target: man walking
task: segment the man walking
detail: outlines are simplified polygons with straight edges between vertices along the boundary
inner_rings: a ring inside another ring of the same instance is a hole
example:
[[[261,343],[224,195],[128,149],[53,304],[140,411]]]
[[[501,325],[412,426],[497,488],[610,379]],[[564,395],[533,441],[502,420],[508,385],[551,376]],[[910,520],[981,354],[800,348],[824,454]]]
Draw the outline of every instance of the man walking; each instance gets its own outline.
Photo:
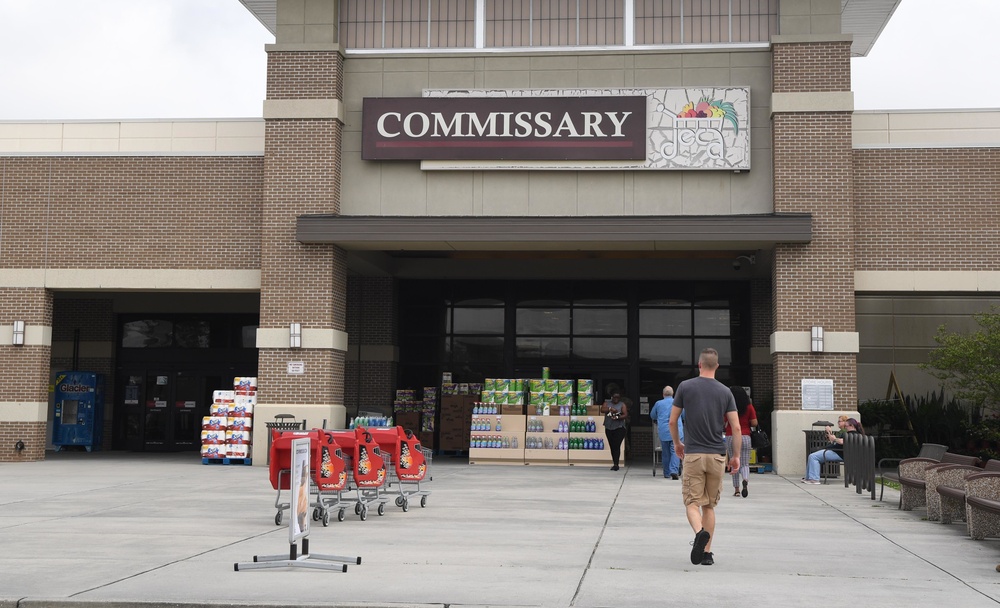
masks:
[[[669,386],[665,386],[662,391],[663,398],[655,403],[650,412],[651,421],[656,423],[662,451],[663,477],[677,480],[680,468],[680,460],[673,448],[673,441],[670,429],[670,419],[673,401],[673,389]],[[683,419],[679,419],[679,438],[683,441]]]
[[[728,464],[732,470],[738,470],[740,465],[739,457],[742,439],[735,400],[728,387],[714,378],[719,365],[717,350],[707,347],[701,353],[699,359],[699,376],[681,382],[676,392],[670,418],[670,428],[676,454],[683,461],[682,494],[689,523],[696,533],[690,558],[693,564],[714,565],[714,560],[711,545],[716,523],[715,508],[721,496],[722,482],[726,464],[726,448],[723,436],[726,419],[733,430],[733,456]],[[678,431],[678,420],[683,411],[685,418],[685,436],[681,440]]]

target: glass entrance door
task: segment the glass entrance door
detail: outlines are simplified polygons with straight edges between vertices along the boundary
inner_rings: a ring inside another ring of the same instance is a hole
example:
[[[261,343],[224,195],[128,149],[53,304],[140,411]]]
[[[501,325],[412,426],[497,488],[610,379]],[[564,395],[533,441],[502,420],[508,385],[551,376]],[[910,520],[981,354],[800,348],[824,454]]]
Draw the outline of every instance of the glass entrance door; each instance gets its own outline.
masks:
[[[168,443],[172,443],[172,423],[171,390],[173,386],[173,379],[171,374],[166,373],[150,372],[145,376],[145,396],[144,400],[143,449],[149,451],[165,451],[169,449]]]
[[[125,415],[122,431],[126,449],[133,451],[197,451],[200,446],[201,417],[208,415],[211,399],[211,390],[219,387],[220,375],[208,376],[200,372],[192,372],[157,370],[132,370],[120,374],[120,406]]]
[[[205,401],[203,385],[204,377],[190,373],[177,373],[174,380],[174,387],[172,420],[173,426],[172,432],[173,450],[196,450],[200,448],[200,432],[202,415],[208,415],[208,408]]]

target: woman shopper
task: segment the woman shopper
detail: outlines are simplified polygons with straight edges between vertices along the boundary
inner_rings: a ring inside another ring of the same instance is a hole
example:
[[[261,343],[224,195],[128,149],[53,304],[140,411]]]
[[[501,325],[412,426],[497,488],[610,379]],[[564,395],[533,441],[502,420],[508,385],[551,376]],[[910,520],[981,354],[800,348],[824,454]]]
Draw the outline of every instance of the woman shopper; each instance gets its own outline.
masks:
[[[814,485],[820,483],[820,472],[822,464],[829,462],[839,462],[843,461],[844,444],[846,436],[852,433],[865,434],[860,421],[850,417],[844,424],[844,437],[839,437],[827,427],[826,432],[830,444],[825,447],[810,454],[807,460],[807,473],[802,483]]]
[[[604,417],[604,425],[613,461],[612,471],[619,470],[621,447],[627,432],[626,426],[628,419],[628,409],[621,397],[620,392],[616,390],[611,394],[611,398],[605,401],[600,410]]]
[[[758,425],[757,414],[746,391],[742,387],[734,385],[729,388],[736,402],[742,438],[740,459],[741,467],[737,470],[731,471],[734,490],[734,496],[748,497],[749,466],[751,446],[750,433],[752,428]],[[725,436],[727,455],[732,459],[732,430],[727,421],[725,428]]]

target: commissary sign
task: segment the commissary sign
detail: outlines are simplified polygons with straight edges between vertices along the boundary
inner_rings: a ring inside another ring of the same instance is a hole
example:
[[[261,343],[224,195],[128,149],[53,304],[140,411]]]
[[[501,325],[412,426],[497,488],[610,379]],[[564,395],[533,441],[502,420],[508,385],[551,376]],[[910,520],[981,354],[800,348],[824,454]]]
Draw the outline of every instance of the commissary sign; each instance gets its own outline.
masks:
[[[404,98],[365,98],[363,104],[363,160],[644,160],[646,156],[646,96],[594,97],[443,98],[439,97]]]

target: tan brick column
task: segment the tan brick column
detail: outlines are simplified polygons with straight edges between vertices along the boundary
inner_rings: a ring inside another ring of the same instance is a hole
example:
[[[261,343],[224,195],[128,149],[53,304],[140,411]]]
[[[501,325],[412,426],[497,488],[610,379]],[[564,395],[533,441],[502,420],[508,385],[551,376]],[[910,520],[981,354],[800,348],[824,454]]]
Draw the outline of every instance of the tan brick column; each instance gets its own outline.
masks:
[[[812,241],[806,245],[777,245],[773,279],[773,333],[770,340],[775,401],[773,419],[775,468],[781,474],[792,475],[805,471],[806,446],[803,431],[818,419],[834,420],[841,411],[855,412],[857,399],[856,370],[858,339],[855,329],[854,284],[854,218],[852,184],[852,120],[853,98],[850,92],[850,38],[836,35],[775,38],[773,46],[773,77],[772,108],[774,164],[774,212],[807,212],[812,214]],[[801,385],[803,379],[833,379],[835,412],[802,410]],[[810,353],[810,331],[813,326],[821,326],[825,334],[824,353]]]
[[[0,392],[0,462],[43,460],[46,446],[46,425],[48,410],[48,393],[52,332],[52,314],[53,300],[51,292],[37,288],[0,288]],[[13,345],[13,321],[25,321],[24,345]],[[22,451],[14,448],[19,442],[24,443]]]
[[[337,214],[340,209],[340,160],[342,125],[342,57],[336,37],[337,3],[333,0],[312,0],[308,3],[278,0],[276,45],[268,45],[268,80],[264,114],[266,122],[262,222],[258,395],[254,445],[266,446],[265,423],[278,413],[288,413],[307,420],[309,427],[319,427],[325,418],[328,427],[344,426],[344,363],[347,349],[346,316],[346,254],[336,247],[299,244],[295,239],[296,218],[303,214]],[[301,323],[302,348],[289,348],[289,324]],[[304,373],[290,373],[289,363],[300,364]],[[257,454],[256,464],[265,464],[264,454]]]

